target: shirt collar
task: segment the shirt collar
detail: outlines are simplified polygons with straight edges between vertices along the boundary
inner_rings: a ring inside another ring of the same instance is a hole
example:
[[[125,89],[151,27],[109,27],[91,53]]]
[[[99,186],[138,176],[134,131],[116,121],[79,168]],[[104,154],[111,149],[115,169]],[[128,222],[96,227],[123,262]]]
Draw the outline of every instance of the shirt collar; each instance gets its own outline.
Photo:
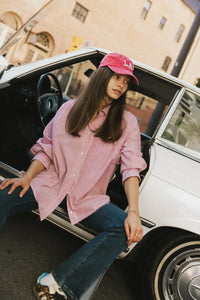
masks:
[[[101,110],[100,113],[105,115],[106,116],[107,115],[111,105],[110,104],[108,105]]]

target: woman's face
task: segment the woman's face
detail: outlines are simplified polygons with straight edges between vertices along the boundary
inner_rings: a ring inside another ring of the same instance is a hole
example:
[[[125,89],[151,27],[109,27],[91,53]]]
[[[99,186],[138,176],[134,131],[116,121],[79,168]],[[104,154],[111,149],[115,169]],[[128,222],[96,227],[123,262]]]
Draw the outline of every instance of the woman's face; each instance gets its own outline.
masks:
[[[107,94],[108,100],[113,101],[111,100],[116,100],[127,90],[129,82],[130,82],[130,76],[126,75],[119,74],[115,73],[114,72],[108,83],[107,88]]]

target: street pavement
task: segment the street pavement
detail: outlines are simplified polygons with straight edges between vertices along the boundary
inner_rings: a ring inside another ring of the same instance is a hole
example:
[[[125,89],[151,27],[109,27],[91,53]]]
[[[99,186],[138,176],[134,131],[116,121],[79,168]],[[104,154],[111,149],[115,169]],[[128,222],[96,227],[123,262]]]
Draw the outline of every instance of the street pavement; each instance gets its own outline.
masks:
[[[65,231],[46,221],[40,222],[39,217],[31,213],[27,213],[12,217],[3,228],[0,233],[0,300],[33,300],[35,299],[32,293],[32,287],[39,274],[45,272],[49,272],[61,262],[68,257],[81,246],[84,242]],[[137,277],[137,268],[136,264],[123,260],[116,260],[107,272],[102,281],[93,299],[94,300],[141,300],[140,297],[136,297]]]

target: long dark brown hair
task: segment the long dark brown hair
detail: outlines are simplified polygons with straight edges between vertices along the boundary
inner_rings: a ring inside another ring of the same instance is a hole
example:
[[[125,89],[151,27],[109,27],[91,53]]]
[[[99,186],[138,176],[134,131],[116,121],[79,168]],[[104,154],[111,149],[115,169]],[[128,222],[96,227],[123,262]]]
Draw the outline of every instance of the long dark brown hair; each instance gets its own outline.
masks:
[[[100,104],[107,94],[107,85],[114,72],[107,67],[103,67],[94,71],[90,78],[89,82],[81,94],[69,113],[66,123],[66,129],[71,135],[76,136],[80,136],[80,131],[86,127],[89,123],[93,117],[99,110]],[[122,133],[122,119],[123,111],[125,107],[125,103],[126,93],[124,93],[116,100],[112,101],[108,112],[104,122],[95,132],[95,136],[101,138],[105,142],[115,142],[121,137]]]

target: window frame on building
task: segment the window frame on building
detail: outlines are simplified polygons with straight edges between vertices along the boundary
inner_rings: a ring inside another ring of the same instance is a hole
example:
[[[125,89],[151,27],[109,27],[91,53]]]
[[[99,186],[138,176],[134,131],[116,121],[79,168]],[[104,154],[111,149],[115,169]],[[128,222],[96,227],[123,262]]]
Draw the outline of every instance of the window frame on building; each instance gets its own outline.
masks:
[[[162,16],[160,20],[159,25],[158,27],[162,30],[164,27],[167,21],[167,18],[163,16]]]
[[[87,17],[89,10],[81,4],[78,2],[76,2],[72,12],[72,16],[73,16],[77,19],[83,23],[84,23]]]
[[[185,26],[182,24],[180,24],[176,34],[175,37],[175,41],[178,43],[180,40],[182,36],[185,29]]]
[[[166,56],[163,62],[161,69],[165,71],[166,73],[171,63],[172,59],[170,56]]]
[[[2,47],[8,41],[10,37],[14,35],[16,32],[22,25],[23,24],[21,18],[16,14],[12,12],[5,12],[7,13],[0,14],[0,47]],[[10,47],[7,51],[6,55],[6,59],[9,61],[16,48],[16,47],[15,43],[14,45]]]
[[[4,45],[11,36],[15,34],[13,33],[17,32],[12,28],[11,28],[7,25],[1,22],[0,23],[0,47]]]
[[[26,41],[27,45],[27,49],[26,54],[24,61],[26,63],[32,62],[46,58],[50,56],[53,49],[53,40],[51,36],[46,32],[40,32],[36,34],[36,33],[31,32],[28,36]]]
[[[152,1],[148,0],[146,0],[141,13],[141,18],[145,20],[148,14],[152,4]]]

